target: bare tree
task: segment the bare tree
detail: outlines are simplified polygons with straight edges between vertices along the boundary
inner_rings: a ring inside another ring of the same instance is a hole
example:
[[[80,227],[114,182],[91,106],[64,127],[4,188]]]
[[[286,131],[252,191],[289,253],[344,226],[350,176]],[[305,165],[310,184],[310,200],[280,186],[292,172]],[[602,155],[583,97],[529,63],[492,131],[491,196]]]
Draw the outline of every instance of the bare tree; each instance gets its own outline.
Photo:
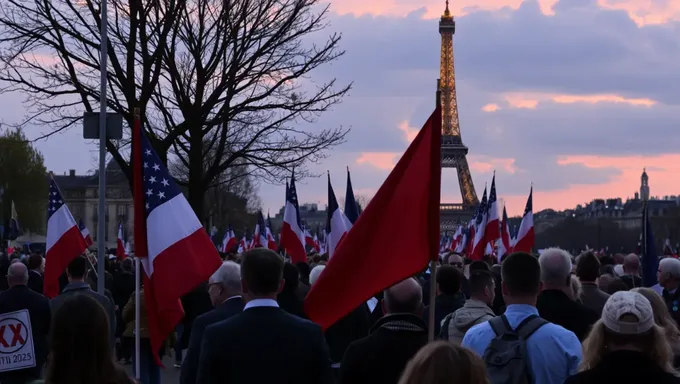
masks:
[[[320,0],[194,0],[128,1],[110,0],[108,108],[120,113],[131,126],[135,107],[141,107],[143,126],[160,157],[166,164],[169,155],[175,156],[188,170],[186,185],[189,202],[202,219],[206,190],[232,166],[247,166],[249,172],[265,180],[280,182],[293,166],[299,169],[307,162],[322,159],[326,151],[344,140],[347,130],[340,128],[319,128],[315,123],[319,115],[338,102],[350,90],[350,85],[335,87],[335,79],[317,85],[311,77],[315,69],[336,59],[344,53],[338,47],[341,35],[335,34],[320,40],[320,34],[327,26],[328,7],[319,4]],[[7,84],[0,92],[18,91],[25,94],[30,113],[22,124],[36,123],[50,126],[49,134],[67,129],[79,122],[83,111],[95,111],[99,106],[99,2],[94,0],[3,0],[0,4],[0,79]],[[129,167],[115,143],[107,142],[107,148],[126,174],[130,174]]]

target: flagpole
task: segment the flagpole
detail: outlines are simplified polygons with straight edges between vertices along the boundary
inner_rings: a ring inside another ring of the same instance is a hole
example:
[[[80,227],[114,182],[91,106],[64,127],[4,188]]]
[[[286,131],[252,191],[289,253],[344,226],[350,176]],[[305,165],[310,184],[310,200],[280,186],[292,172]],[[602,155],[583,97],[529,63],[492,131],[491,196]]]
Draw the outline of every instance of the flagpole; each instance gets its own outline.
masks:
[[[436,335],[434,334],[435,324],[435,305],[437,285],[436,284],[437,261],[431,259],[429,265],[430,274],[429,311],[428,334],[428,341],[434,341]],[[440,81],[438,78],[437,82],[436,97],[436,108],[441,108],[441,98]],[[430,258],[433,256],[429,254]]]
[[[140,381],[140,344],[141,343],[140,336],[140,291],[140,278],[141,268],[140,261],[139,257],[135,257],[135,325],[134,329],[135,343],[135,378]]]
[[[106,161],[107,117],[107,59],[108,55],[107,50],[108,46],[107,37],[107,0],[102,0],[100,6],[101,23],[100,38],[100,100],[99,123],[99,153],[98,214],[97,237],[97,257],[98,263],[97,267],[98,275],[103,277],[105,270],[104,266],[106,249],[105,244],[106,174]],[[103,296],[105,292],[105,283],[103,278],[97,280],[97,292]]]

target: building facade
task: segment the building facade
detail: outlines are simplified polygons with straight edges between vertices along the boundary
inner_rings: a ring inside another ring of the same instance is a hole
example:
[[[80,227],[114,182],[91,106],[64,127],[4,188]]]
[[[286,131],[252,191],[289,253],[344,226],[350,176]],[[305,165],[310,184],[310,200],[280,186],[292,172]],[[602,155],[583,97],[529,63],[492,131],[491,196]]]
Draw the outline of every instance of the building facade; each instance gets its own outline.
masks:
[[[76,222],[82,221],[88,229],[96,245],[99,240],[97,236],[98,230],[98,225],[99,172],[89,175],[77,175],[75,170],[71,170],[65,175],[54,175],[55,180],[60,188],[63,196]],[[112,160],[106,166],[106,197],[105,236],[104,240],[107,248],[115,248],[118,232],[119,224],[123,224],[124,231],[130,238],[132,233],[133,217],[133,201],[128,180],[116,162]]]

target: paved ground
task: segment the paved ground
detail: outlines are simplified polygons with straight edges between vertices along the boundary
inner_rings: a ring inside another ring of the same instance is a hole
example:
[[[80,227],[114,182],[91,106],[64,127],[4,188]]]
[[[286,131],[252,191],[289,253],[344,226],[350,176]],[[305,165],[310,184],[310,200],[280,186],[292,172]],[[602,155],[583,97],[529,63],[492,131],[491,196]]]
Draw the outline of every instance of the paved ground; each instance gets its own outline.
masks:
[[[179,384],[179,369],[174,368],[174,359],[169,357],[165,357],[163,361],[165,368],[161,368],[161,384]],[[125,365],[126,370],[133,376],[132,365]]]

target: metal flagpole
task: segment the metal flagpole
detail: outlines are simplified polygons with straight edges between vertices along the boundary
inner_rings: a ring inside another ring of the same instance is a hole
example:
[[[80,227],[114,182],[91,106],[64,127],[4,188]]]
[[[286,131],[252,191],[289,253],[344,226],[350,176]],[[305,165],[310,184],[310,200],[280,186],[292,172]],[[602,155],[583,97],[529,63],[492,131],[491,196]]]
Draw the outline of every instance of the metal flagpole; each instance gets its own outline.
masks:
[[[141,344],[140,335],[140,290],[141,266],[139,257],[135,257],[135,279],[136,277],[135,286],[135,330],[134,334],[135,338],[135,378],[140,381],[140,342]]]
[[[107,101],[107,43],[107,0],[101,0],[100,62],[100,72],[101,76],[100,93],[99,139],[99,185],[97,239],[97,258],[98,262],[97,266],[98,276],[102,277],[97,279],[97,292],[103,295],[105,292],[105,279],[103,278],[105,271],[105,220],[106,216],[105,211],[106,207],[105,203],[106,193],[106,151],[107,115],[106,111]]]
[[[430,275],[430,282],[429,313],[428,336],[428,341],[434,341],[436,335],[434,335],[435,323],[435,309],[436,291],[437,287],[436,282],[437,265],[437,261],[431,260],[429,265]],[[436,99],[436,108],[440,108],[441,104],[441,98],[440,81],[438,78],[437,82]],[[432,257],[432,254],[427,256]]]

